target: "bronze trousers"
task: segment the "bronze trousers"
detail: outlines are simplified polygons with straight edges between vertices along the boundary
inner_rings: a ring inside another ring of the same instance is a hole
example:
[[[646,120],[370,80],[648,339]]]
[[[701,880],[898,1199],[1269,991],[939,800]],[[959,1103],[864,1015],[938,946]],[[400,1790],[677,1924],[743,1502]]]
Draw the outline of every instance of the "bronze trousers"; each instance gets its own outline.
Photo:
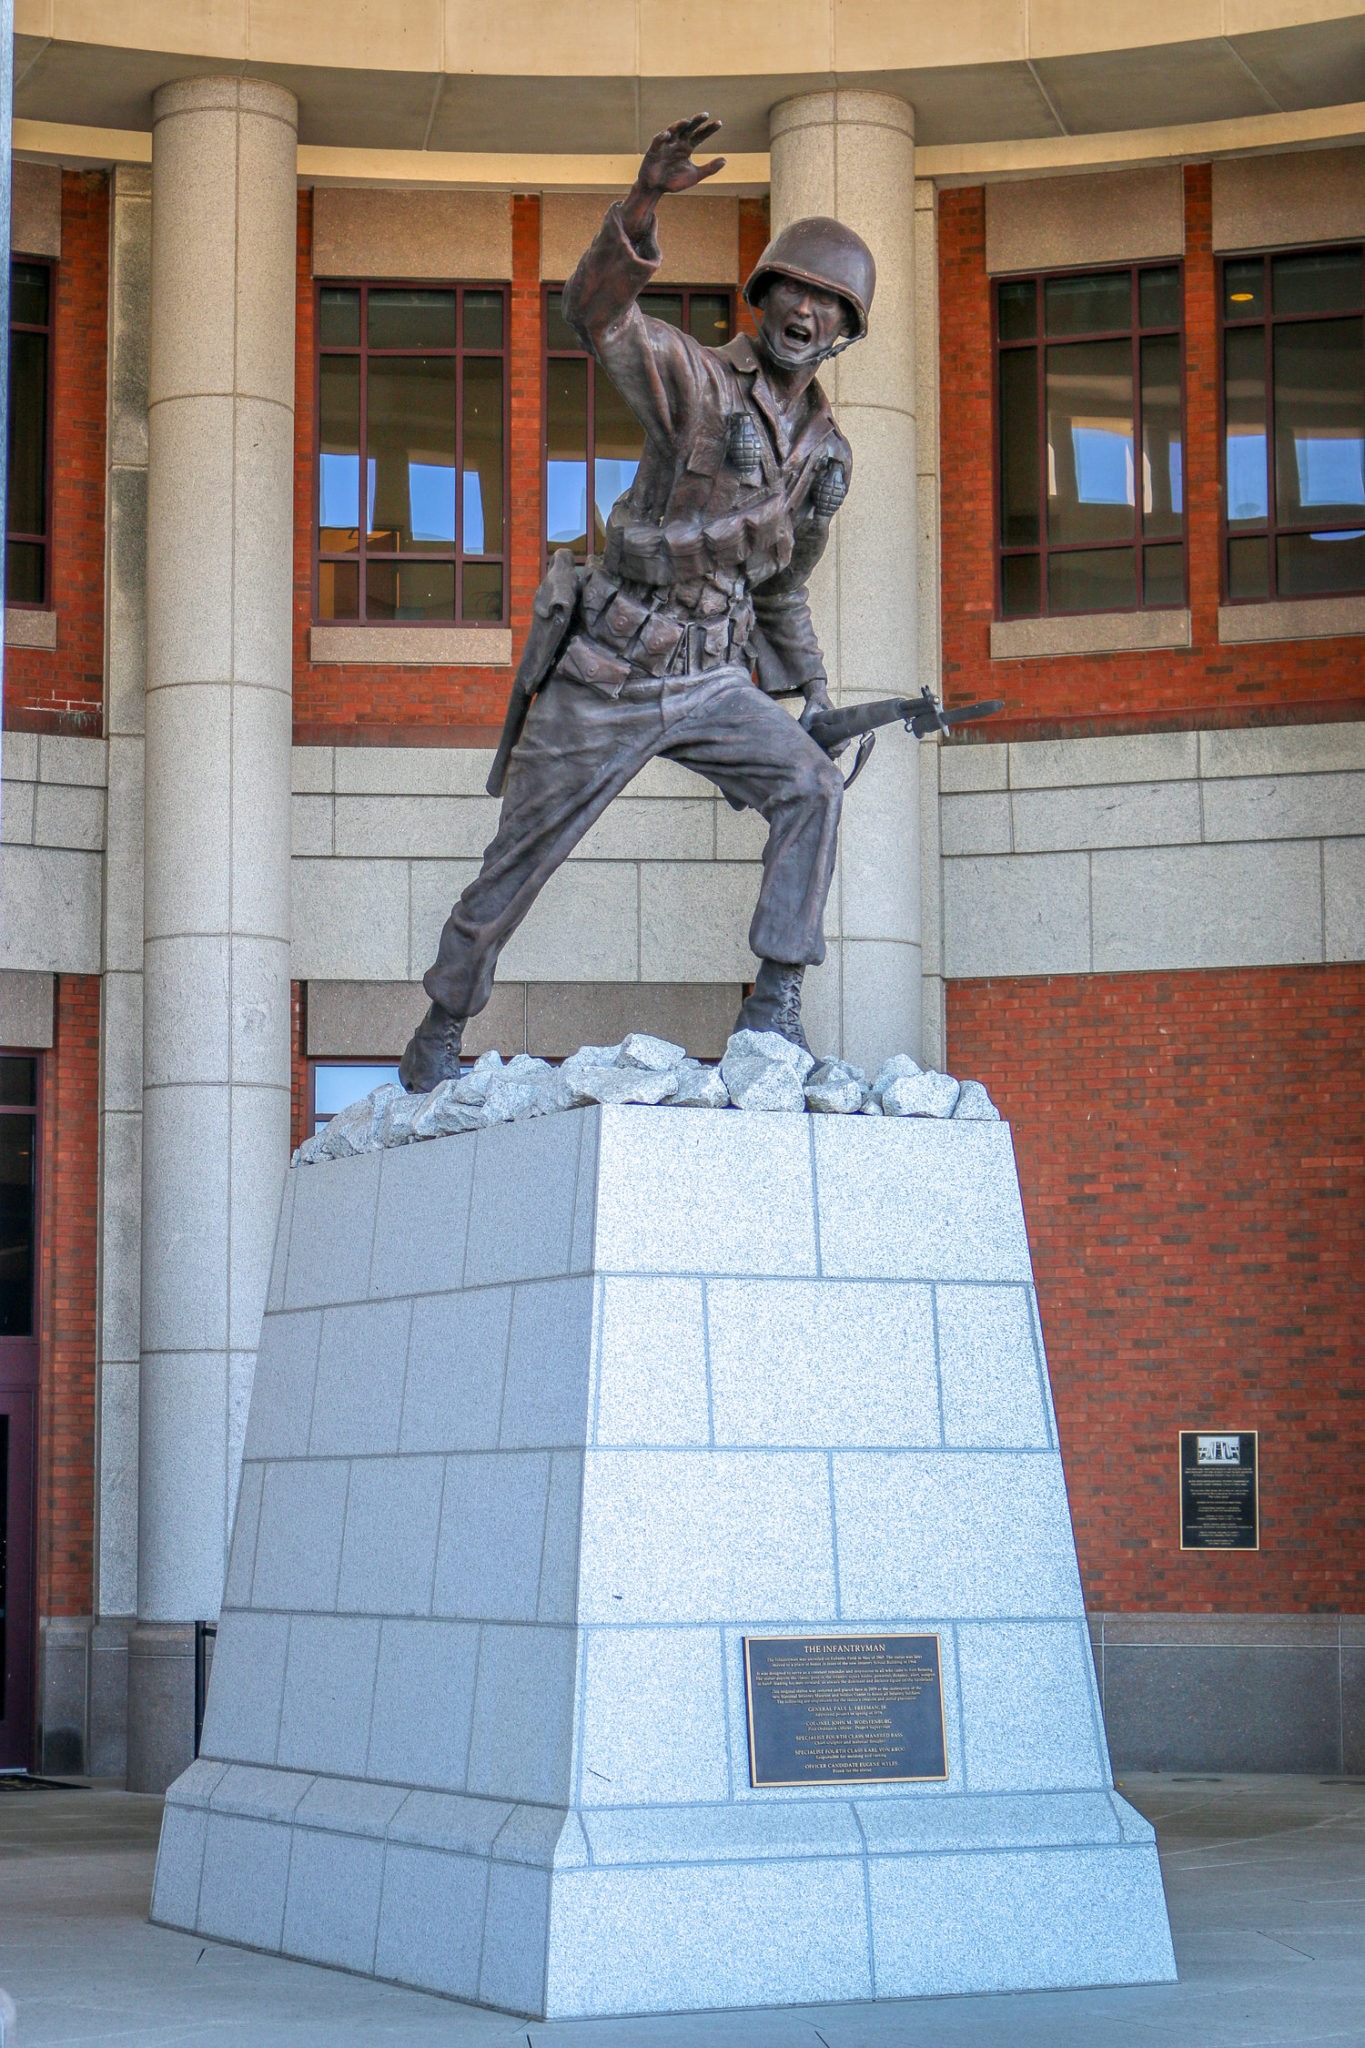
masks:
[[[498,830],[485,852],[480,873],[455,904],[441,934],[436,962],[423,978],[426,992],[446,1010],[461,1019],[479,1012],[489,1000],[498,956],[548,880],[610,803],[652,758],[663,757],[694,769],[739,806],[756,810],[769,822],[761,885],[748,939],[756,956],[786,963],[817,963],[824,958],[823,913],[833,871],[843,783],[836,767],[793,717],[755,685],[746,671],[731,666],[701,676],[631,681],[615,699],[579,682],[553,678],[533,700],[522,735],[511,755]]]

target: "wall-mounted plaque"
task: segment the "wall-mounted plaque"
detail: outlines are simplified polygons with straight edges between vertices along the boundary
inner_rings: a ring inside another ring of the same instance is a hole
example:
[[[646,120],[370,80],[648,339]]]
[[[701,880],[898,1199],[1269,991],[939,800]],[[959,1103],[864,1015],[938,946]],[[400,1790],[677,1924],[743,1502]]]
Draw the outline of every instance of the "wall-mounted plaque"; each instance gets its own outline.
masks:
[[[1258,1433],[1254,1431],[1190,1430],[1180,1432],[1181,1549],[1259,1550]]]
[[[945,1780],[947,1771],[938,1635],[744,1639],[751,1778],[753,1786]]]

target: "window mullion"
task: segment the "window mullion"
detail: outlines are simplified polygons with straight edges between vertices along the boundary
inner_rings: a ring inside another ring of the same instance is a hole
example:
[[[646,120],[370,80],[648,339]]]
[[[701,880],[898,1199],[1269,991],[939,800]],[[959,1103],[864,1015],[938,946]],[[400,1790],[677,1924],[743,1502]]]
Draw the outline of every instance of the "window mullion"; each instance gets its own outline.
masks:
[[[360,286],[358,466],[357,547],[358,579],[358,620],[368,622],[368,492],[369,470],[368,439],[368,389],[369,367],[368,336],[368,284]]]
[[[1048,490],[1048,460],[1049,426],[1047,406],[1045,311],[1042,278],[1035,279],[1035,332],[1038,439],[1038,531],[1039,553],[1039,615],[1046,615],[1049,605],[1050,559],[1049,553],[1050,541]]]
[[[456,290],[456,339],[454,393],[455,417],[455,496],[454,541],[454,598],[452,615],[455,622],[463,624],[464,498],[464,392],[465,377],[464,326],[464,287]]]

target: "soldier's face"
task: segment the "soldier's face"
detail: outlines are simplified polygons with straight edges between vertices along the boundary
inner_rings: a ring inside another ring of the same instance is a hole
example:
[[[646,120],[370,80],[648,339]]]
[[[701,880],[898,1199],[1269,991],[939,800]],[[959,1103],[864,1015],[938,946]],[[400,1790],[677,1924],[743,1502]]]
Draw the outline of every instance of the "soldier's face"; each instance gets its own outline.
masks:
[[[818,363],[849,330],[845,304],[835,293],[784,276],[775,277],[763,298],[760,321],[761,334],[769,353],[781,364],[792,367],[807,367]]]

